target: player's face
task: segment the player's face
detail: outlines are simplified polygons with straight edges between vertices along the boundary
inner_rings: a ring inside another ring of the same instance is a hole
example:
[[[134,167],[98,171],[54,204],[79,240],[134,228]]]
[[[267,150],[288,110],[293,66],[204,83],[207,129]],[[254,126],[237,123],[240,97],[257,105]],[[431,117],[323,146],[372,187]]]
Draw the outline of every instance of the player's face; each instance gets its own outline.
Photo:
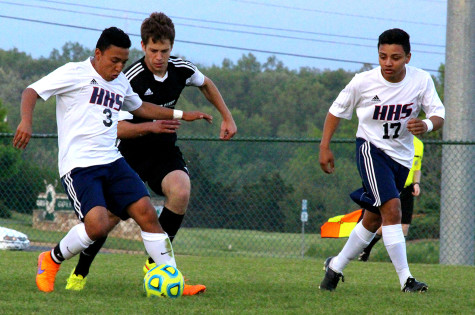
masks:
[[[111,44],[103,53],[98,49],[95,50],[95,58],[94,56],[93,66],[98,73],[103,79],[107,81],[111,81],[117,78],[123,69],[125,65],[128,60],[129,54],[129,49],[115,46]]]
[[[145,62],[150,71],[156,75],[161,77],[166,74],[168,64],[168,60],[170,56],[172,50],[172,46],[170,40],[166,39],[162,41],[157,41],[155,44],[150,37],[147,44],[142,43],[142,48],[145,54]]]
[[[407,56],[403,49],[402,45],[396,44],[384,44],[379,46],[379,63],[381,67],[381,71],[383,76],[386,80],[390,82],[395,83],[402,81],[405,77],[406,71],[405,65],[409,63],[411,56],[410,52]]]

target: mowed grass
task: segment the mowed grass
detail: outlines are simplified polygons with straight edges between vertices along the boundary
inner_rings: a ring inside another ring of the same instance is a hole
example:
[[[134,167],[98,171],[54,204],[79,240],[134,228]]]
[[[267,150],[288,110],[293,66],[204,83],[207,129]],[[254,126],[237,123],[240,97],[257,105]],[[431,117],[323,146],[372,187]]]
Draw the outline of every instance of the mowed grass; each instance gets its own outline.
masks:
[[[302,233],[290,233],[268,232],[251,230],[195,228],[180,228],[179,236],[174,241],[173,245],[175,252],[180,255],[206,256],[263,257],[300,258],[302,254]],[[53,246],[66,235],[66,231],[44,231],[33,228],[31,216],[14,212],[11,219],[0,219],[0,226],[14,229],[27,234],[33,245],[44,245]],[[307,258],[315,258],[322,259],[337,254],[346,242],[348,238],[321,238],[319,234],[306,233],[304,238],[303,255]],[[409,263],[439,263],[439,241],[435,239],[421,239],[407,242],[407,250]],[[143,242],[138,241],[109,237],[105,245],[107,249],[135,252],[144,252]],[[380,241],[374,248],[371,255],[371,261],[378,262],[390,262],[389,257],[382,241]]]
[[[340,284],[335,292],[322,292],[317,287],[323,276],[322,262],[311,259],[220,257],[192,256],[177,256],[178,267],[191,282],[205,284],[208,290],[202,295],[175,299],[147,298],[142,294],[143,265],[146,255],[110,254],[99,254],[89,275],[86,289],[80,292],[65,291],[66,279],[77,262],[77,258],[64,262],[58,274],[54,293],[44,293],[37,290],[35,283],[38,252],[0,251],[0,282],[2,290],[0,297],[0,314],[195,314],[389,314],[473,314],[475,307],[475,295],[472,287],[475,279],[475,267],[416,264],[411,264],[411,272],[419,279],[429,283],[429,292],[422,294],[409,294],[400,292],[396,274],[391,263],[371,262],[352,262],[345,271],[345,282]]]

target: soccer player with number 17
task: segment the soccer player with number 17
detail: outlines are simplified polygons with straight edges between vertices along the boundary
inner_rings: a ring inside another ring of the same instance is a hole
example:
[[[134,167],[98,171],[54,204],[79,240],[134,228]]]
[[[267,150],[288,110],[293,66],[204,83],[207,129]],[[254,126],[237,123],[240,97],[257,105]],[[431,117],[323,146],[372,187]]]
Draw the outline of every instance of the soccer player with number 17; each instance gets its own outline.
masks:
[[[341,92],[330,108],[325,121],[322,139],[320,145],[319,163],[324,172],[330,174],[334,172],[334,158],[330,148],[330,142],[341,118],[350,119],[355,109],[359,121],[356,137],[356,157],[357,167],[363,183],[363,187],[350,194],[351,199],[365,209],[364,217],[353,230],[343,248],[337,256],[328,258],[324,263],[325,276],[320,285],[320,289],[334,291],[341,277],[343,281],[343,269],[370,243],[381,224],[384,244],[398,275],[402,292],[422,292],[428,289],[427,284],[417,281],[410,272],[407,260],[406,245],[401,223],[401,209],[399,195],[407,178],[414,154],[413,136],[440,129],[444,125],[445,109],[437,93],[431,76],[425,71],[407,65],[411,59],[409,35],[401,29],[390,29],[381,34],[378,41],[379,67],[356,75]],[[422,120],[417,118],[421,110],[425,112],[427,119]]]

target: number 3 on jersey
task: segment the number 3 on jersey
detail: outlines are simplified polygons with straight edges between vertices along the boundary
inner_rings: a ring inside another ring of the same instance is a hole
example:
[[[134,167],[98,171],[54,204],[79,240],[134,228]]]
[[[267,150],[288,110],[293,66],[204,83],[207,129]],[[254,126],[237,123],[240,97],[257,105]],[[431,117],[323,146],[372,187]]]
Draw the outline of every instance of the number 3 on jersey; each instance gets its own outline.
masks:
[[[105,110],[104,108],[103,114],[105,115],[106,119],[103,120],[103,124],[107,127],[110,127],[112,125],[112,121],[111,116],[112,118],[112,113],[110,109],[106,108]]]
[[[395,139],[399,137],[399,132],[401,127],[401,123],[399,122],[395,123],[387,123],[383,124],[384,132],[383,139],[390,139],[391,137],[390,133],[392,134],[392,138]]]

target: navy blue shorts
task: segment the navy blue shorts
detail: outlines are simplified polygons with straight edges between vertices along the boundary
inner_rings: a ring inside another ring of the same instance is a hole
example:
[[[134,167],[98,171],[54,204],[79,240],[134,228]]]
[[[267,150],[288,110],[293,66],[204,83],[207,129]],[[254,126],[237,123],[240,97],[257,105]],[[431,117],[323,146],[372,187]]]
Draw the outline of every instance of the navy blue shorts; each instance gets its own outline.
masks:
[[[409,172],[409,169],[403,166],[395,161],[382,151],[369,142],[361,138],[356,138],[356,159],[358,170],[363,182],[363,187],[351,193],[350,196],[358,205],[374,213],[379,214],[379,207],[386,202],[394,198],[399,198],[400,193],[403,188]]]
[[[74,169],[61,178],[62,184],[73,206],[77,216],[82,222],[88,212],[93,208],[97,206],[101,206],[106,208],[115,215],[124,220],[129,218],[126,209],[129,205],[145,196],[149,196],[148,191],[140,178],[137,174],[126,162],[123,157],[109,164],[99,165]]]

